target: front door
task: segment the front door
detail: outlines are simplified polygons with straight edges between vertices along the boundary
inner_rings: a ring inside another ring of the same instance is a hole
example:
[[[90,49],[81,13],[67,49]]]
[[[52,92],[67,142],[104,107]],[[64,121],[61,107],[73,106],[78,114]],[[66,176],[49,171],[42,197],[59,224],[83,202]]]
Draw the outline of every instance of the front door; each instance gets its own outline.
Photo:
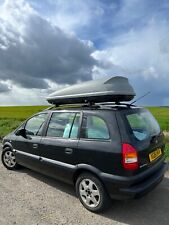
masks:
[[[42,113],[37,115],[36,115],[29,119],[25,124],[23,128],[25,128],[26,136],[27,137],[20,136],[16,136],[16,139],[13,146],[16,152],[16,161],[20,164],[25,166],[26,167],[39,171],[40,169],[39,150],[39,148],[41,140],[42,131],[48,115],[47,113]]]

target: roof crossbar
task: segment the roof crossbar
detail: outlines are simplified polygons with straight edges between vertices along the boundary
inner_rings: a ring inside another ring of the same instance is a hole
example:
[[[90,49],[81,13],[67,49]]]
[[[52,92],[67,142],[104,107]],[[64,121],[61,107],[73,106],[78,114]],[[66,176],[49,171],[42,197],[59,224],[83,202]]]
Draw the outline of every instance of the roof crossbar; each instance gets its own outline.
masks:
[[[105,107],[108,106],[124,106],[128,107],[135,106],[135,105],[127,103],[119,102],[106,102],[98,103],[90,102],[86,102],[88,103],[83,103],[79,104],[81,103],[73,104],[65,104],[61,105],[63,104],[58,105],[56,104],[51,106],[44,110],[44,111],[51,110],[55,108],[60,108],[61,110],[63,106],[63,109],[66,108],[76,107],[89,108],[87,107],[92,108],[104,108],[105,105]]]

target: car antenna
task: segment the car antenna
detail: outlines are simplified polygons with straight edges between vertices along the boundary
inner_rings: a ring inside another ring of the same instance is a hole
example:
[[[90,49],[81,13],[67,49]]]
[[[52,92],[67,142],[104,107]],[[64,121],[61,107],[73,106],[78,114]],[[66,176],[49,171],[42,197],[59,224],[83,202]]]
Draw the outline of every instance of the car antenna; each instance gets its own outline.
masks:
[[[150,91],[148,92],[142,96],[138,98],[134,101],[131,103],[129,104],[132,105],[138,101],[151,93]]]

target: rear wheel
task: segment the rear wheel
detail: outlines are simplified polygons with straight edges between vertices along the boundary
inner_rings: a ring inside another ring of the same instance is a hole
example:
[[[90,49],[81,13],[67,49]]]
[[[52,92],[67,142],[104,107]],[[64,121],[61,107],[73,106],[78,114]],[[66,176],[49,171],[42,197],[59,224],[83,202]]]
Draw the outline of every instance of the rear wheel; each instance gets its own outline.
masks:
[[[84,207],[90,211],[95,212],[99,212],[103,211],[109,207],[110,203],[110,199],[105,190],[102,184],[99,179],[95,176],[89,173],[82,173],[78,178],[76,184],[76,192],[80,200]]]
[[[16,160],[14,152],[9,148],[5,148],[3,152],[2,151],[1,159],[3,164],[7,169],[12,170],[17,169],[19,165],[16,163]]]

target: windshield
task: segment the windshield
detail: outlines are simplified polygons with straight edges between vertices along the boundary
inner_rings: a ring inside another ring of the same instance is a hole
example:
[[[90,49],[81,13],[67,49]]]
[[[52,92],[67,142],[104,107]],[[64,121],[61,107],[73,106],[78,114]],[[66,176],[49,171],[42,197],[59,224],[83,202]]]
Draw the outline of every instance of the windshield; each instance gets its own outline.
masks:
[[[150,112],[145,110],[146,111],[141,111],[143,110],[139,111],[138,112],[126,115],[127,119],[132,130],[134,136],[140,141],[144,140],[148,138],[159,134],[160,132],[160,128],[157,122]]]

